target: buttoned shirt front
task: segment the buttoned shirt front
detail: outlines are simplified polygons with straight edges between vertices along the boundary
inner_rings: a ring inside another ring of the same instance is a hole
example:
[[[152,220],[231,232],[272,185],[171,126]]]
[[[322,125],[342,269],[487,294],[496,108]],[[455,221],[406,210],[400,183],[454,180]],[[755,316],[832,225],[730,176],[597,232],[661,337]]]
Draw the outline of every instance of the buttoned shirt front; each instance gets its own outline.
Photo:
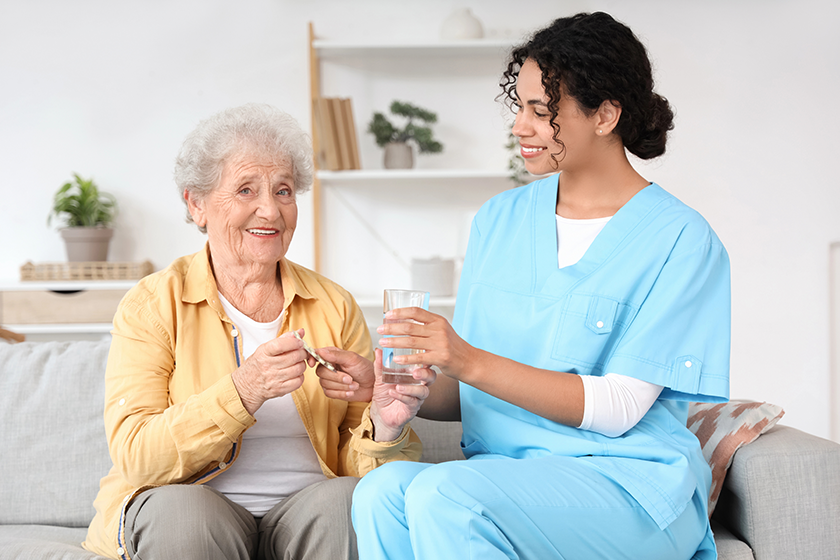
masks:
[[[240,334],[221,307],[207,247],[201,252],[175,260],[168,268],[143,279],[124,297],[115,316],[112,342],[106,372],[105,427],[114,468],[103,479],[94,505],[96,510],[84,547],[110,558],[126,557],[122,539],[122,518],[129,500],[144,489],[167,484],[205,482],[221,473],[236,459],[243,434],[255,421],[243,406],[230,375],[240,363]],[[326,477],[361,476],[389,460],[418,460],[422,448],[416,435],[407,426],[396,441],[385,443],[373,442],[368,403],[349,403],[325,397],[313,369],[307,368],[303,385],[291,394]],[[284,313],[279,333],[304,327],[308,343],[313,347],[336,346],[372,359],[372,344],[362,312],[350,294],[336,284],[307,269],[283,259],[279,264],[284,297]]]

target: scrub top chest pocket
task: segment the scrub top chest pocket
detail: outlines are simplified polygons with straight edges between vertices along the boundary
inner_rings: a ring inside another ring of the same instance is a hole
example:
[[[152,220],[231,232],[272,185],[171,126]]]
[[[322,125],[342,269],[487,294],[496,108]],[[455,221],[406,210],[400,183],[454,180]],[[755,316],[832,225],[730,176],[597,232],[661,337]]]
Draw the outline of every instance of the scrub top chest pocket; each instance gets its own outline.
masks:
[[[564,370],[584,375],[605,373],[602,369],[621,337],[629,321],[636,312],[633,308],[614,299],[602,296],[571,294],[563,302],[552,351],[552,358],[569,365]]]

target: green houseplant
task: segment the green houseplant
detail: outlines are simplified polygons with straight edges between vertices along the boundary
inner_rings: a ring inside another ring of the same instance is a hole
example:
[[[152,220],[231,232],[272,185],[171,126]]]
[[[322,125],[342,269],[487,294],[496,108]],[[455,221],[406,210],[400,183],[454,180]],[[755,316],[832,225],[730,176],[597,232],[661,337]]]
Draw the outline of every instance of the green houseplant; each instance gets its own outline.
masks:
[[[432,130],[429,125],[437,122],[437,114],[406,102],[393,101],[390,106],[390,112],[394,115],[401,117],[406,120],[404,126],[400,127],[395,126],[385,115],[379,112],[375,112],[368,127],[368,132],[374,135],[377,145],[385,149],[384,167],[389,169],[400,168],[411,168],[413,164],[413,155],[408,141],[415,143],[421,153],[440,153],[443,149],[443,145],[434,139]]]
[[[66,245],[68,258],[70,262],[91,261],[107,261],[108,244],[113,234],[112,226],[117,212],[116,199],[109,193],[101,192],[92,179],[84,179],[74,172],[73,180],[62,185],[54,195],[53,206],[48,218],[49,225],[55,217],[65,224],[59,229]]]

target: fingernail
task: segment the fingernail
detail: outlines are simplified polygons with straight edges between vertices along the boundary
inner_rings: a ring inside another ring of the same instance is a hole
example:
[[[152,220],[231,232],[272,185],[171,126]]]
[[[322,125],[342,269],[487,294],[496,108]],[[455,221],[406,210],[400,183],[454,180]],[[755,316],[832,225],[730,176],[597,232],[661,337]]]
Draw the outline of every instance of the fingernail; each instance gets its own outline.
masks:
[[[384,326],[383,325],[379,325],[377,328],[377,332],[381,334],[384,330]]]

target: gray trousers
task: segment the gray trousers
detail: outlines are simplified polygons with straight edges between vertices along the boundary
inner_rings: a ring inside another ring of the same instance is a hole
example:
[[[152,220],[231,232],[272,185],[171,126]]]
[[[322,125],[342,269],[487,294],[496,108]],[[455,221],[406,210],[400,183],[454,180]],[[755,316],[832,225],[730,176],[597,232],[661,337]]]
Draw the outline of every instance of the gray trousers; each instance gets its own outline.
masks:
[[[169,485],[144,491],[131,502],[126,514],[125,529],[128,552],[133,560],[255,560],[356,560],[358,556],[355,536],[350,515],[352,493],[359,479],[354,477],[340,477],[313,484],[284,500],[272,509],[261,519],[255,519],[246,509],[230,500],[213,488],[197,485]]]

